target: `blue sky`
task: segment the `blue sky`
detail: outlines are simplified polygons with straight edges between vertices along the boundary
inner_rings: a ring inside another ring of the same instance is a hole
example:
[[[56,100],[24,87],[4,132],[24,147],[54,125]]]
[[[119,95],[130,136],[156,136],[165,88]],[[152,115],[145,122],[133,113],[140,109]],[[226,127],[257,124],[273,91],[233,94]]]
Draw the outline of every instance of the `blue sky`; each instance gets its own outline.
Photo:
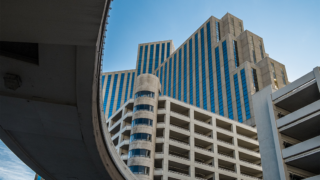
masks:
[[[0,140],[0,180],[33,180],[35,176],[35,173],[18,158],[11,150],[7,148],[5,144]]]
[[[266,52],[269,53],[270,57],[286,65],[289,80],[293,81],[303,75],[310,71],[316,66],[320,66],[320,60],[319,56],[320,46],[320,19],[316,19],[320,17],[320,0],[207,0],[114,0],[111,5],[112,9],[110,15],[105,47],[103,70],[104,72],[121,70],[134,69],[136,66],[136,61],[138,44],[148,42],[173,39],[176,48],[180,46],[196,29],[212,15],[220,19],[228,12],[236,16],[244,21],[244,27],[254,33],[263,38]],[[15,156],[0,140],[0,180],[32,180],[35,174]]]
[[[244,28],[256,34],[264,39],[265,49],[269,56],[274,59],[286,65],[289,81],[293,81],[312,70],[316,66],[320,66],[320,59],[318,53],[320,50],[320,19],[320,0],[314,0],[240,0],[171,0],[114,0],[111,5],[112,9],[110,15],[105,47],[103,69],[104,72],[132,69],[136,68],[136,63],[138,44],[148,42],[172,39],[177,49],[192,33],[212,15],[220,19],[228,12],[243,20],[244,24]]]

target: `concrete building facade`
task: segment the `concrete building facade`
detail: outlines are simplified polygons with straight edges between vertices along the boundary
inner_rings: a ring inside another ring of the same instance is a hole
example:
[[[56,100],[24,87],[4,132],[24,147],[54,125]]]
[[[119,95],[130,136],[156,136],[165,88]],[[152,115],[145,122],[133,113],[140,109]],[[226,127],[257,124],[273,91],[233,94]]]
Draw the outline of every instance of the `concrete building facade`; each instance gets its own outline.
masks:
[[[140,44],[138,46],[137,61],[136,69],[126,71],[110,72],[105,72],[102,77],[104,108],[107,119],[132,97],[133,88],[136,77],[142,74],[153,74],[160,78],[161,90],[160,96],[168,96],[181,101],[248,125],[255,126],[255,115],[253,111],[253,107],[251,95],[270,84],[277,89],[284,87],[288,82],[285,66],[269,57],[265,50],[262,38],[249,31],[244,29],[242,20],[228,13],[221,20],[212,16],[195,31],[182,45],[175,49],[172,40]]]
[[[264,179],[295,180],[316,180],[320,179],[320,67],[315,67],[312,71],[281,89],[276,90],[270,85],[266,87],[259,92],[253,95],[253,102],[256,119],[258,133],[258,137],[260,144],[260,151],[262,160],[263,174]]]
[[[194,179],[205,180],[221,180],[260,179],[262,175],[261,159],[259,151],[259,143],[257,139],[257,129],[252,127],[213,113],[200,108],[167,96],[159,96],[161,87],[159,80],[155,75],[149,74],[142,74],[136,78],[134,89],[134,99],[130,99],[119,108],[106,122],[114,146],[122,159],[138,178],[144,180],[170,180],[181,179],[190,180]]]

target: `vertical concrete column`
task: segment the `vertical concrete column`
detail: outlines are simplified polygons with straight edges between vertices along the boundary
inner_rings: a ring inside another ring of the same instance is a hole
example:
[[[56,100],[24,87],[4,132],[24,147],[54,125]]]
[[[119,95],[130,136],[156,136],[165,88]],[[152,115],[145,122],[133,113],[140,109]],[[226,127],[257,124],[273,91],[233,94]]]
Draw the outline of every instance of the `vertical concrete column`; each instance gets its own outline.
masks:
[[[195,153],[194,149],[195,145],[194,132],[194,109],[190,108],[192,109],[189,109],[190,125],[190,135],[189,139],[190,149],[189,156],[191,164],[190,167],[189,172],[190,177],[191,175],[191,179],[195,179]]]
[[[315,67],[313,70],[315,78],[316,79],[319,92],[320,92],[320,67]]]
[[[158,103],[159,94],[160,86],[159,79],[155,76],[151,74],[143,74],[138,76],[135,83],[134,90],[135,94],[142,91],[148,91],[154,93],[154,97],[150,96],[142,96],[135,98],[134,103],[134,107],[141,105],[148,105],[153,106],[153,112],[148,109],[142,109],[138,111],[133,112],[133,120],[141,118],[149,119],[153,122],[152,126],[141,124],[135,125],[137,126],[132,127],[131,131],[131,135],[139,133],[146,133],[151,135],[151,141],[138,140],[130,142],[129,147],[129,151],[133,149],[145,149],[150,151],[150,157],[142,157],[138,156],[129,158],[127,164],[130,168],[130,166],[142,166],[149,167],[149,175],[141,174],[135,174],[139,179],[144,180],[149,180],[153,179],[154,169],[155,146],[156,138],[157,119]]]
[[[164,122],[165,120],[165,122],[164,137],[163,151],[164,155],[163,162],[163,175],[164,173],[163,179],[167,180],[169,178],[167,177],[169,166],[169,143],[170,129],[169,125],[170,127],[170,101],[167,100],[165,103],[165,107],[166,111]]]

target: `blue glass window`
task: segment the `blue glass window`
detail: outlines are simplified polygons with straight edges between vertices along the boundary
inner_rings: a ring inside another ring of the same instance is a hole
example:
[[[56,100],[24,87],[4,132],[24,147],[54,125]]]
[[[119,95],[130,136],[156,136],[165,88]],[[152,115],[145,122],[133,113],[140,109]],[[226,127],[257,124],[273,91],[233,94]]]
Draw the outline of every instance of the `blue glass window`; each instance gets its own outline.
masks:
[[[165,51],[165,43],[162,43],[161,56],[161,65],[164,61]]]
[[[117,104],[116,109],[117,110],[120,108],[122,96],[123,84],[125,73],[123,73],[121,74],[120,85],[119,89],[118,94],[119,92],[118,96],[118,100]]]
[[[219,114],[223,116],[224,116],[223,103],[222,87],[221,76],[220,60],[219,51],[219,47],[216,47],[215,49],[216,67],[217,77],[218,93],[219,110]]]
[[[219,22],[216,21],[215,23],[216,27],[216,37],[218,43],[220,40],[220,31]]]
[[[130,142],[137,141],[137,140],[148,141],[152,141],[151,138],[152,137],[151,134],[143,133],[134,133],[136,134],[132,134],[130,137]]]
[[[142,149],[133,149],[131,150],[130,150],[128,154],[128,158],[137,157],[146,157],[150,158],[150,150]]]
[[[241,72],[242,90],[243,88],[243,97],[245,105],[246,117],[246,119],[250,119],[251,117],[249,102],[248,94],[247,89],[247,85],[246,80],[245,71],[243,68],[241,71]]]
[[[144,55],[144,59],[143,70],[143,74],[147,73],[146,72],[147,60],[148,49],[148,45],[146,45],[145,48]]]
[[[130,79],[130,73],[128,73],[127,79],[126,83],[127,81],[126,86],[125,96],[124,103],[127,101],[128,92]]]
[[[164,86],[163,95],[166,95],[166,91],[167,77],[167,61],[165,64],[164,78]]]
[[[239,67],[239,61],[238,54],[237,45],[237,41],[233,40],[233,47],[235,62],[235,66],[236,68]]]
[[[137,111],[149,111],[153,112],[154,111],[154,107],[151,105],[143,104],[139,104],[141,105],[136,105],[133,110],[133,114],[134,113]]]
[[[108,78],[106,88],[105,95],[103,103],[104,114],[106,110],[106,107],[108,100],[109,89],[110,87],[112,75],[108,75]]]
[[[212,59],[211,42],[211,37],[210,22],[208,22],[207,25],[207,34],[208,50],[208,58],[209,72],[210,94],[210,100],[211,108],[211,112],[215,113],[215,108],[214,85],[213,78]]]
[[[148,73],[151,74],[152,74],[153,59],[153,56],[154,46],[153,43],[150,47],[149,63]]]
[[[139,76],[141,72],[141,65],[142,61],[141,63],[142,60],[143,46],[140,46],[139,58],[138,65],[138,69],[137,76]]]
[[[132,75],[131,87],[130,92],[130,100],[132,97],[134,86],[135,72],[133,72]]]
[[[103,88],[105,79],[105,75],[103,75],[102,78],[102,83],[101,88]]]
[[[185,44],[184,47],[184,102],[187,102],[187,44]]]
[[[110,103],[109,111],[108,116],[108,118],[111,117],[113,111],[114,99],[115,99],[116,87],[118,78],[118,74],[115,74],[113,85],[111,98]]]
[[[237,108],[238,120],[239,122],[243,122],[242,115],[241,104],[240,95],[239,86],[238,79],[238,75],[236,74],[234,74],[234,83],[236,98]]]
[[[190,104],[193,105],[193,71],[192,60],[193,62],[192,57],[192,39],[190,39],[189,42],[189,74],[190,84],[189,88],[190,98]]]
[[[140,118],[132,120],[132,125],[131,126],[133,127],[139,125],[153,126],[153,120],[145,118]]]
[[[37,180],[41,180],[41,176],[37,175]]]
[[[135,94],[135,99],[139,97],[147,97],[154,98],[155,93],[150,91],[140,91]]]
[[[206,89],[207,91],[206,86],[206,69],[205,56],[204,35],[204,28],[202,28],[201,31],[201,58],[202,74],[202,86],[203,96],[202,94],[203,100],[203,109],[207,110],[207,94]]]
[[[132,172],[134,174],[142,174],[149,175],[149,167],[143,166],[130,166],[129,168]]]
[[[172,64],[172,58],[170,58],[169,63],[169,72],[167,73],[169,73],[168,77],[169,75],[168,80],[168,95],[170,98],[171,94],[171,78]]]
[[[225,40],[222,44],[223,50],[224,67],[225,76],[226,90],[227,98],[228,112],[228,116],[230,119],[234,119],[233,115],[232,100],[231,90],[230,81],[229,68],[228,64],[227,47],[226,42]]]
[[[196,84],[196,106],[199,107],[200,107],[200,95],[199,88],[200,90],[199,85],[199,69],[198,54],[198,34],[199,33],[195,34],[195,72],[196,82],[195,80]]]
[[[173,70],[173,96],[171,97],[176,98],[176,54],[174,54],[174,62],[173,67],[174,65]]]
[[[178,66],[179,70],[178,79],[179,77],[178,84],[178,100],[182,101],[181,100],[181,64],[182,66],[181,61],[181,49],[179,49],[179,65]]]
[[[166,57],[167,59],[170,55],[170,43],[168,41],[167,46],[167,57]]]
[[[161,66],[160,75],[160,80],[161,90],[163,86],[162,87],[162,82],[163,70],[163,66]],[[161,92],[160,91],[159,96],[161,96]]]
[[[154,70],[158,68],[159,60],[159,54],[160,44],[156,44],[156,52],[155,61],[155,65]]]

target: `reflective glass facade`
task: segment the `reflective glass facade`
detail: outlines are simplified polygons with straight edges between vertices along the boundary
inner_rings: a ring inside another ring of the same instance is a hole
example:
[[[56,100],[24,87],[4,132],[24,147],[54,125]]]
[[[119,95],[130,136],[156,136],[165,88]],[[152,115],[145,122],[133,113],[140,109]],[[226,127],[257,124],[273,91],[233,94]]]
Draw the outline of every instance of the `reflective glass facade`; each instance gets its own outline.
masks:
[[[183,87],[184,91],[184,102],[187,102],[187,44],[185,44],[184,47],[184,89]]]
[[[151,74],[152,74],[153,68],[152,70],[153,64],[153,58],[154,46],[153,43],[150,47],[149,63],[148,73]]]
[[[245,104],[246,118],[246,119],[250,119],[251,117],[249,102],[247,87],[246,79],[245,70],[243,69],[240,71],[241,75],[242,88],[243,92],[243,99]]]
[[[189,88],[189,92],[190,104],[193,105],[193,64],[192,60],[193,62],[192,57],[192,39],[190,39],[189,42],[189,85],[190,83]]]
[[[164,77],[164,86],[163,95],[166,95],[166,91],[167,77],[167,61],[165,64]]]
[[[163,67],[162,65],[160,72],[160,81],[161,89],[163,87],[162,84],[163,71]],[[159,96],[161,96],[162,91],[161,93],[160,91]]]
[[[108,98],[109,92],[111,81],[112,75],[108,75],[107,83],[106,88],[104,100],[103,104],[104,114],[106,111],[106,107],[108,100],[107,102]]]
[[[235,92],[236,98],[237,108],[238,120],[239,122],[243,122],[242,116],[241,101],[240,96],[239,85],[238,78],[238,74],[234,74],[234,82]]]
[[[120,85],[118,93],[118,99],[116,109],[117,110],[120,108],[122,96],[123,85],[125,74],[126,73],[122,73],[121,76],[120,81]]]
[[[147,97],[154,98],[155,93],[150,91],[140,91],[136,93],[135,94],[135,99],[141,97]]]
[[[112,93],[110,101],[110,105],[109,109],[108,118],[112,115],[114,102],[116,90],[116,87],[118,78],[118,74],[115,74],[114,79],[112,90]]]
[[[170,43],[168,41],[167,46],[167,54],[166,58],[168,58],[170,55]]]
[[[128,93],[130,78],[130,73],[128,73],[126,84],[126,88],[125,95],[124,103],[127,101]]]
[[[147,73],[146,72],[147,62],[148,46],[148,45],[145,46],[144,55],[144,59],[143,70],[143,74]]]
[[[165,51],[165,43],[162,43],[161,56],[161,65],[164,61],[164,57],[165,53],[164,55]]]
[[[195,72],[196,82],[195,80],[196,84],[196,106],[199,107],[200,107],[200,93],[199,82],[200,84],[199,79],[199,63],[198,56],[199,58],[198,51],[198,34],[199,33],[195,34]]]
[[[132,120],[132,122],[131,126],[133,127],[138,125],[142,125],[153,126],[153,120],[145,118],[140,118]]]
[[[216,29],[216,37],[218,43],[220,40],[220,31],[219,22],[216,21],[215,23]]]
[[[233,50],[234,54],[235,66],[236,68],[239,67],[240,63],[239,65],[239,60],[237,46],[237,41],[233,40]]]
[[[141,66],[142,60],[143,46],[140,46],[139,54],[138,67],[137,72],[137,76],[139,76],[141,72]]]
[[[152,105],[142,104],[138,105],[136,105],[133,110],[133,114],[134,113],[137,111],[149,111],[153,112],[153,110],[154,110]]]
[[[216,67],[217,80],[218,92],[218,98],[219,110],[219,114],[223,116],[224,116],[223,101],[222,89],[221,74],[220,60],[219,51],[219,47],[216,47],[215,50]]]
[[[150,158],[150,150],[144,149],[133,149],[131,150],[130,150],[128,154],[128,158],[137,157],[146,157]]]
[[[253,68],[251,69],[253,81],[253,85],[255,92],[258,92],[259,90],[258,80],[257,76],[256,69]]]
[[[209,75],[210,91],[210,96],[211,112],[215,113],[215,102],[214,91],[213,68],[212,59],[211,42],[211,37],[210,22],[208,22],[207,25],[207,34],[208,50],[208,62],[209,68],[208,66],[209,71]]]
[[[129,168],[132,172],[134,174],[142,174],[149,175],[149,167],[143,166],[130,166]]]
[[[182,70],[181,65],[182,65],[181,60],[181,50],[183,49],[179,49],[179,58],[178,71],[179,75],[178,73],[178,100],[182,101],[181,100],[181,68]]]
[[[160,44],[156,44],[156,51],[155,60],[155,64],[154,69],[157,69],[158,68],[159,60],[159,55],[160,51],[159,53],[160,48]]]
[[[151,135],[146,133],[134,133],[136,134],[132,134],[130,137],[130,142],[136,141],[138,140],[147,141],[151,141]]]
[[[225,40],[222,44],[223,52],[224,66],[225,78],[225,82],[227,98],[228,113],[228,117],[231,119],[234,119],[233,115],[232,100],[231,90],[230,81],[229,70],[227,50],[227,44]]]
[[[172,58],[170,58],[169,63],[169,70],[168,75],[169,73],[168,78],[168,96],[171,97],[171,79],[172,65]]]
[[[135,76],[135,72],[133,72],[132,75],[131,85],[130,94],[130,100],[132,97],[134,85]]]
[[[204,28],[202,28],[200,32],[201,32],[201,59],[202,75],[202,89],[203,105],[203,109],[207,110],[207,97],[206,80],[206,69],[205,52],[205,47],[204,43],[205,45],[204,38]]]
[[[173,67],[173,96],[171,97],[176,98],[176,68],[177,70],[176,65],[176,53],[174,56],[174,60],[173,64],[174,62]]]

